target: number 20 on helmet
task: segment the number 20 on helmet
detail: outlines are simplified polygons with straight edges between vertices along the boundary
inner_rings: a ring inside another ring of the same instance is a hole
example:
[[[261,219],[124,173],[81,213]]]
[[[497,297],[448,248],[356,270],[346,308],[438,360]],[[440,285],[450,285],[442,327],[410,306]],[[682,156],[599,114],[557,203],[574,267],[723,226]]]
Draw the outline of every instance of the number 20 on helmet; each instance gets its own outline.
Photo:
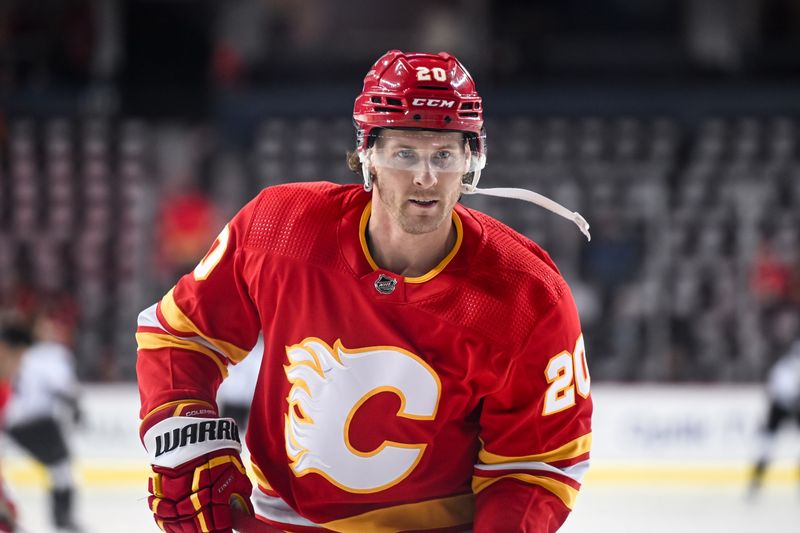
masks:
[[[362,91],[355,100],[353,117],[357,132],[357,152],[361,161],[365,189],[370,190],[372,186],[371,175],[366,165],[367,151],[371,148],[380,129],[387,128],[463,132],[470,148],[471,160],[469,170],[462,179],[462,186],[467,193],[476,188],[486,160],[486,140],[483,124],[483,105],[472,78],[464,66],[451,54],[443,52],[437,54],[419,53],[405,53],[398,50],[391,50],[382,56],[372,67],[365,77]]]

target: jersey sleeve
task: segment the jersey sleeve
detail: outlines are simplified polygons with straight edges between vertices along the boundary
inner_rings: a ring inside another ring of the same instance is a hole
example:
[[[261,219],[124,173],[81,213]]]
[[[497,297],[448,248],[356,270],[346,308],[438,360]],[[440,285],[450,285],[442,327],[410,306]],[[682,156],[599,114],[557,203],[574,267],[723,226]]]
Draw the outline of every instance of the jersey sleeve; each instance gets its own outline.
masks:
[[[522,350],[510,365],[505,380],[496,392],[484,398],[480,421],[482,445],[473,478],[473,491],[476,495],[475,531],[518,531],[549,533],[559,529],[573,507],[583,476],[589,465],[592,403],[590,395],[590,381],[578,316],[569,290],[565,289],[560,298],[537,323]]]
[[[258,312],[250,296],[244,273],[244,243],[257,198],[243,208],[223,229],[206,255],[192,272],[184,275],[172,289],[158,302],[140,313],[136,335],[138,348],[137,373],[141,402],[140,416],[144,422],[149,415],[168,405],[179,405],[186,400],[198,401],[216,408],[215,398],[218,387],[227,374],[228,365],[241,361],[256,343],[260,328]]]

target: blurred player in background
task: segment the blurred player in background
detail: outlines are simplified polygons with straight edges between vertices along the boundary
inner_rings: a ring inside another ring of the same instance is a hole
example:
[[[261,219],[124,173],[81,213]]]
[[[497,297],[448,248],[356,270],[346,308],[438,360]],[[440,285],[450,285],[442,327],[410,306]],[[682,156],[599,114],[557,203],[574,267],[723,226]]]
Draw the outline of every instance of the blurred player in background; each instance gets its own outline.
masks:
[[[58,321],[43,313],[35,319],[34,342],[24,352],[19,371],[13,381],[11,398],[6,412],[5,429],[8,435],[37,461],[46,467],[50,481],[52,523],[59,532],[76,532],[80,531],[74,520],[75,483],[73,479],[71,462],[64,430],[71,423],[80,421],[79,389],[74,367],[73,353],[59,341],[62,337]]]
[[[575,221],[585,233],[588,226],[579,215],[527,190],[478,190],[476,186],[486,159],[482,101],[468,72],[451,54],[409,54],[391,50],[368,73],[354,110],[358,146],[348,163],[363,178],[363,186],[322,183],[289,184],[265,189],[227,224],[204,259],[159,302],[140,314],[137,336],[142,438],[153,466],[149,503],[159,526],[167,532],[231,531],[231,504],[279,528],[295,531],[449,530],[554,532],[568,516],[589,463],[592,406],[583,337],[571,292],[548,255],[534,243],[492,218],[458,203],[461,194],[480,192],[529,199]],[[254,494],[239,456],[241,448],[235,422],[220,417],[214,396],[230,365],[240,362],[249,353],[263,330],[264,356],[253,401],[247,438],[258,486]]]
[[[222,383],[217,392],[217,403],[220,409],[220,417],[225,418],[232,418],[236,423],[242,435],[246,435],[246,428],[256,385],[263,356],[263,337],[260,336],[258,342],[251,352],[241,363],[231,367],[228,376]]]
[[[11,396],[11,383],[18,372],[24,354],[29,348],[33,342],[30,329],[21,322],[15,320],[5,319],[0,324],[0,422],[4,421],[6,408]],[[7,532],[13,532],[16,527],[16,509],[14,503],[8,496],[3,479],[0,476],[0,531]]]
[[[793,343],[787,353],[776,362],[770,371],[767,383],[767,393],[769,400],[769,406],[765,424],[761,437],[761,447],[760,454],[753,469],[749,490],[749,497],[756,495],[762,484],[773,450],[779,429],[787,422],[794,421],[800,430],[800,340]]]

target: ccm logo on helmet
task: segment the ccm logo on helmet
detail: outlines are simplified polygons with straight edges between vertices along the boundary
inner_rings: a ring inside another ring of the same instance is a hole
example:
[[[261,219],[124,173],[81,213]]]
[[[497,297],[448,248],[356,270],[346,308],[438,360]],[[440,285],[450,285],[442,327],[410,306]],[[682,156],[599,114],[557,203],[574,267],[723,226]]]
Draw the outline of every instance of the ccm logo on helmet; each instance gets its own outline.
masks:
[[[412,105],[416,107],[428,107],[449,108],[453,108],[456,101],[444,100],[440,99],[418,98],[414,98],[412,101]]]

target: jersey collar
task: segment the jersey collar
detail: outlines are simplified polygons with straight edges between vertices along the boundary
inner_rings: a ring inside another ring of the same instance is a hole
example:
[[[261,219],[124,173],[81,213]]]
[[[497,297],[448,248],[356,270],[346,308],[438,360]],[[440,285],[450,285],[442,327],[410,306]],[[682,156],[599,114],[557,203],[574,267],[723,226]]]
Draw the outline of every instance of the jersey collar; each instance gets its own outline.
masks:
[[[397,303],[417,301],[435,296],[443,291],[450,290],[463,282],[473,255],[481,248],[484,237],[483,228],[470,211],[460,204],[456,204],[453,215],[457,231],[456,243],[446,257],[432,270],[421,276],[407,278],[378,267],[368,250],[366,243],[366,226],[370,213],[371,195],[355,187],[344,199],[337,234],[339,250],[353,276],[357,278],[366,291],[374,297]],[[390,296],[377,296],[379,292],[374,285],[383,276],[389,277],[389,284],[393,279],[397,286]]]
[[[456,229],[457,236],[454,245],[448,254],[432,269],[428,272],[420,276],[412,277],[404,277],[404,282],[414,284],[423,283],[432,279],[444,270],[456,255],[461,247],[463,239],[463,227],[460,218],[454,209],[451,216]],[[364,208],[359,223],[359,239],[363,255],[370,266],[374,271],[382,270],[375,262],[371,255],[367,244],[366,237],[367,226],[371,213],[371,201],[369,201]]]

